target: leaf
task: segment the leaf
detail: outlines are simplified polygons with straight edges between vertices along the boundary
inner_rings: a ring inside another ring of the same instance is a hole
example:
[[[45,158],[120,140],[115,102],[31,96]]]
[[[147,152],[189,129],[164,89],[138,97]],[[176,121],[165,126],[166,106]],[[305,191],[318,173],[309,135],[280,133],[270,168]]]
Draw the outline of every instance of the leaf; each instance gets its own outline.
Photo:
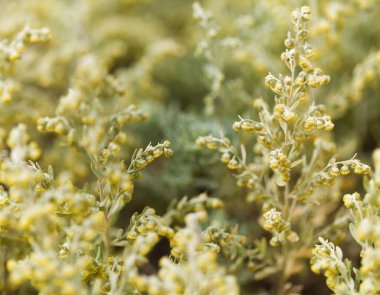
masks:
[[[286,182],[284,182],[281,176],[278,176],[276,179],[276,184],[281,187],[284,187],[286,184]]]
[[[136,155],[138,151],[137,149],[135,150],[134,151],[132,155],[131,160],[132,162],[136,157]]]
[[[290,110],[294,111],[299,105],[299,101],[297,101],[291,106]]]
[[[363,180],[363,186],[364,188],[367,192],[370,191],[370,184],[368,176],[365,176]]]
[[[242,143],[240,147],[241,147],[242,160],[245,165],[246,162],[246,150],[244,145]]]
[[[325,240],[321,237],[318,238],[318,239],[321,244],[324,244],[325,242]]]
[[[292,168],[297,166],[303,162],[303,159],[300,159],[296,161],[291,164],[291,168]]]
[[[260,280],[265,278],[277,272],[278,272],[278,268],[273,266],[271,267],[267,267],[262,270],[255,272],[254,277],[256,280]]]
[[[109,218],[110,217],[117,213],[123,208],[125,204],[122,197],[119,197],[115,202],[111,208],[110,212],[108,214]]]
[[[336,159],[337,158],[333,157],[329,160],[328,165],[334,165],[336,161]]]
[[[122,237],[123,233],[123,229],[119,228],[118,230],[117,228],[116,234],[116,238],[119,239]]]
[[[339,260],[342,260],[343,258],[343,253],[340,247],[337,246],[336,249],[336,253]]]
[[[231,247],[230,250],[230,258],[231,260],[235,259],[237,255],[237,251],[236,247]]]
[[[356,241],[356,231],[355,227],[353,223],[350,223],[349,225],[349,229],[351,234],[354,238]]]
[[[54,179],[54,173],[53,169],[51,165],[49,165],[48,168],[48,173],[51,179]]]
[[[136,154],[136,158],[140,157],[143,152],[144,152],[143,148],[142,148],[138,149],[138,150]]]

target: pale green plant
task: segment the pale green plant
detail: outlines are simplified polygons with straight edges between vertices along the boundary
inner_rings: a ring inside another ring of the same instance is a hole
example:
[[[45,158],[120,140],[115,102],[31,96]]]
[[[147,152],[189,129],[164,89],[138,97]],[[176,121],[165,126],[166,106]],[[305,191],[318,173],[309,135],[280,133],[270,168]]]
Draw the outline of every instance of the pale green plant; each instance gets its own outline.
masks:
[[[222,202],[209,198],[204,194],[190,200],[186,198],[172,207],[164,217],[158,216],[152,208],[146,207],[141,214],[134,214],[128,227],[124,230],[115,225],[121,209],[131,201],[135,181],[141,176],[140,171],[160,156],[170,157],[174,154],[169,141],[136,150],[127,161],[123,155],[122,147],[126,140],[125,124],[148,119],[146,115],[133,106],[122,107],[113,105],[113,101],[118,102],[125,93],[118,80],[107,73],[106,67],[101,65],[93,55],[83,56],[78,64],[73,80],[73,84],[68,93],[59,100],[55,116],[38,119],[37,127],[40,132],[53,132],[63,137],[66,143],[86,155],[95,179],[82,188],[76,188],[68,177],[56,178],[50,165],[46,173],[35,161],[41,156],[41,150],[36,142],[32,142],[25,125],[21,124],[2,136],[2,147],[0,176],[1,186],[0,217],[1,265],[7,267],[1,269],[1,290],[27,290],[28,283],[41,294],[141,294],[145,292],[152,294],[164,292],[194,294],[238,294],[237,278],[228,274],[216,260],[220,247],[211,240],[204,241],[198,221],[207,219],[206,208],[221,208]],[[152,249],[162,237],[170,241],[171,257],[162,257],[160,274],[156,277],[145,277],[139,273],[139,269]],[[208,278],[204,284],[199,283],[205,274]],[[183,278],[172,277],[178,272],[182,274]],[[189,276],[194,278],[192,284],[186,280]]]
[[[198,145],[217,150],[221,153],[221,160],[230,170],[234,171],[238,186],[245,187],[250,191],[251,197],[261,203],[264,213],[263,228],[273,234],[269,244],[281,247],[281,258],[276,262],[279,279],[277,292],[282,295],[285,291],[285,284],[293,272],[292,268],[298,259],[296,254],[311,246],[316,229],[312,227],[305,232],[302,224],[310,222],[320,212],[315,205],[324,201],[330,194],[338,176],[350,174],[351,170],[357,174],[368,174],[370,170],[369,166],[354,158],[339,162],[335,158],[325,159],[335,151],[334,143],[325,139],[321,131],[331,131],[334,127],[330,117],[326,113],[326,107],[316,102],[311,89],[320,87],[329,83],[330,77],[324,74],[321,69],[314,66],[312,62],[314,52],[308,41],[309,31],[307,27],[311,12],[309,7],[302,7],[291,14],[295,33],[289,32],[285,41],[286,50],[281,54],[281,59],[288,69],[289,73],[277,77],[270,73],[265,79],[265,84],[275,93],[274,100],[275,104],[272,109],[263,99],[257,99],[253,104],[259,111],[257,120],[241,118],[233,124],[234,131],[251,133],[257,137],[253,155],[247,152],[251,149],[242,145],[239,150],[223,135],[219,138],[211,136],[197,138]],[[311,144],[312,152],[306,150]]]
[[[378,26],[379,1],[372,0],[333,0],[310,1],[292,14],[293,30],[287,34],[290,12],[305,2],[297,0],[237,1],[233,0],[179,1],[102,0],[98,1],[0,0],[0,35],[8,38],[0,43],[0,186],[0,290],[5,294],[302,294],[323,293],[327,287],[317,282],[306,265],[311,256],[312,271],[326,274],[328,287],[336,294],[379,294],[377,242],[378,152],[375,152],[375,172],[357,158],[365,158],[376,142],[379,31]],[[371,176],[365,183],[366,195],[351,192],[361,191],[356,174]],[[238,115],[238,119],[226,133],[214,136]],[[216,164],[219,159],[235,174],[233,178]],[[220,153],[199,149],[194,141],[200,134],[214,134],[197,138],[197,144]],[[349,220],[352,239],[346,235]],[[269,71],[263,83],[257,82]],[[272,93],[273,99],[262,99]],[[351,210],[347,215],[343,204]]]

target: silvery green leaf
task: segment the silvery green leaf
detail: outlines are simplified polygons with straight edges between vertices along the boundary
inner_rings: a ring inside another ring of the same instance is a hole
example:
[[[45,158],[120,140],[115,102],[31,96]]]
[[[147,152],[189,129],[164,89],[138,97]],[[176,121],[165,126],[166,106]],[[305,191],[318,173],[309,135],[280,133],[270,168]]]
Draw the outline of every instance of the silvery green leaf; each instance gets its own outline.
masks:
[[[339,260],[342,260],[343,257],[343,253],[340,247],[337,246],[336,249],[336,253]]]

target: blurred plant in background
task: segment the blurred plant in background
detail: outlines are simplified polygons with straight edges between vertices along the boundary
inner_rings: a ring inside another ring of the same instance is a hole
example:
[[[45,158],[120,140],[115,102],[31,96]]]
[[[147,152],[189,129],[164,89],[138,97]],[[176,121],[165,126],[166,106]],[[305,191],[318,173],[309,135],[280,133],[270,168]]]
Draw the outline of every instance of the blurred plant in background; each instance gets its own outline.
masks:
[[[0,1],[0,137],[1,141],[0,194],[0,287],[4,292],[54,294],[254,294],[328,294],[328,289],[322,280],[308,271],[308,260],[312,257],[312,271],[326,274],[328,287],[338,294],[376,294],[379,279],[376,275],[376,242],[371,229],[376,227],[376,175],[365,164],[380,141],[378,134],[379,120],[380,27],[378,23],[380,4],[377,0],[266,1],[228,0],[181,1],[125,0],[76,1],[28,0]],[[359,178],[355,174],[370,174],[366,197]],[[235,173],[236,178],[219,164],[220,160]],[[324,239],[311,253],[320,235]],[[197,146],[220,150],[220,154]],[[369,241],[359,235],[366,230]],[[352,262],[343,261],[343,251]],[[157,159],[162,156],[173,156],[169,159]],[[353,211],[348,215],[344,205]]]

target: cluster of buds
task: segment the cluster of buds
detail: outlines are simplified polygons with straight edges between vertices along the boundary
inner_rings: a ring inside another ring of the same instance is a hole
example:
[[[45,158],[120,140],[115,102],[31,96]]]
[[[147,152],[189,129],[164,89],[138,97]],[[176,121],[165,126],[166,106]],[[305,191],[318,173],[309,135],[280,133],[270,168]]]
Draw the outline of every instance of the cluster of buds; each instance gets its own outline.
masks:
[[[60,135],[68,135],[71,130],[72,130],[69,124],[65,118],[61,117],[49,118],[50,117],[46,117],[38,119],[37,123],[37,127],[38,131],[43,132],[54,132]]]
[[[274,108],[274,115],[278,118],[283,120],[287,123],[291,123],[295,122],[297,118],[297,114],[289,108],[284,104],[276,104]]]
[[[241,120],[234,123],[232,127],[234,131],[241,131],[252,132],[258,134],[266,134],[263,123],[254,121],[249,119],[241,119]]]
[[[237,282],[235,277],[227,274],[225,269],[217,261],[217,253],[216,248],[207,247],[204,242],[199,222],[204,222],[208,215],[203,212],[197,212],[186,215],[185,219],[186,223],[185,227],[177,231],[171,242],[172,250],[171,254],[177,258],[175,262],[167,257],[163,257],[160,261],[160,269],[156,275],[145,277],[141,275],[135,277],[133,282],[139,292],[155,295],[164,294],[210,294],[214,293],[223,295],[228,294],[234,295],[239,293]]]
[[[2,102],[7,103],[11,101],[12,99],[12,95],[15,91],[17,87],[17,84],[13,81],[10,79],[6,79],[8,80],[0,80],[0,97]]]
[[[66,189],[50,191],[48,190],[44,192],[43,197],[50,200],[51,203],[55,205],[56,212],[62,215],[70,216],[76,223],[80,224],[87,217],[92,213],[90,208],[94,207],[96,199],[94,195],[81,192],[76,192],[72,189]]]
[[[315,181],[311,181],[310,183],[310,187],[322,187],[334,185],[336,182],[336,176],[332,176],[331,173],[321,172],[314,178],[316,178]]]
[[[25,50],[28,45],[32,43],[45,43],[51,39],[51,34],[48,28],[35,29],[31,29],[26,26],[22,31],[18,33],[16,37],[11,41],[6,39],[0,43],[0,51],[4,56],[6,61],[14,61],[20,59],[22,54]]]
[[[311,19],[311,11],[310,7],[306,6],[304,6],[296,10],[292,13],[292,20],[293,24],[297,25],[302,26],[302,24],[310,21]]]
[[[331,117],[327,115],[320,116],[322,117],[312,116],[307,118],[304,123],[304,130],[309,133],[310,133],[318,129],[319,130],[323,129],[324,130],[329,131],[333,130],[334,126],[334,125],[331,120]]]
[[[92,281],[93,280],[103,278],[103,280],[106,276],[106,274],[105,265],[103,264],[98,260],[88,255],[85,255],[81,257],[80,256],[77,266],[81,271],[81,276],[82,280],[84,283],[88,283]]]
[[[191,263],[186,261],[180,263],[176,263],[167,257],[160,259],[160,269],[157,276],[143,277],[145,276],[136,276],[133,281],[134,284],[140,292],[153,295],[168,294],[191,294],[192,291],[196,294],[210,294],[214,293],[222,295],[232,295],[239,294],[236,278],[230,275],[227,275],[225,270],[217,262],[217,257],[216,253],[209,251],[204,251],[191,256]]]
[[[115,156],[121,149],[123,144],[125,144],[127,140],[127,134],[121,131],[115,136],[110,140],[108,142],[106,147],[102,150],[99,158],[99,162],[103,164],[105,164],[111,155]]]
[[[294,26],[294,30],[297,34],[296,38],[301,41],[303,41],[307,40],[309,36],[309,32],[307,27],[307,23],[311,20],[311,11],[310,7],[306,6],[304,6],[292,12],[292,22]],[[288,38],[289,40],[284,44],[290,44],[290,48],[292,44],[296,45],[296,42],[292,42],[292,38]],[[307,55],[311,55],[310,48],[307,46],[305,47]]]
[[[201,147],[205,147],[211,150],[214,150],[219,149],[225,146],[229,146],[231,144],[230,140],[229,140],[226,138],[219,139],[212,136],[201,136],[197,138],[196,141],[197,146]]]
[[[9,191],[12,198],[17,201],[20,201],[19,197],[23,198],[27,197],[20,193],[20,188],[27,188],[32,185],[36,185],[44,180],[44,173],[35,169],[23,162],[16,163],[8,160],[1,163],[0,182],[6,186],[11,187]]]
[[[105,169],[104,174],[109,182],[112,189],[117,192],[121,196],[124,203],[130,202],[132,198],[132,194],[134,187],[132,176],[124,172],[124,166],[120,164],[114,164],[112,165],[108,165]]]
[[[313,74],[308,74],[307,77],[307,85],[313,88],[317,88],[328,84],[330,82],[330,78],[328,75],[324,75],[322,74],[322,70],[318,68],[316,68],[313,70]]]
[[[6,39],[0,42],[0,61],[1,65],[0,70],[0,74],[2,78],[0,78],[0,97],[1,101],[6,103],[12,101],[12,95],[16,88],[16,83],[9,78],[3,78],[12,73],[14,62],[20,59],[22,55],[28,46],[32,43],[44,43],[50,40],[51,37],[49,28],[35,29],[30,29],[29,27],[25,27],[13,40]]]
[[[329,288],[337,293],[344,292],[340,294],[357,294],[354,291],[354,282],[351,276],[351,271],[350,266],[347,262],[343,262],[343,253],[341,249],[337,246],[330,242],[319,237],[320,244],[316,245],[312,252],[311,266],[311,270],[315,273],[319,274],[319,273],[323,272],[326,278],[326,283]]]
[[[122,126],[130,122],[137,122],[144,121],[148,119],[148,115],[143,112],[135,106],[133,105],[132,105],[127,108],[121,112],[115,115],[112,119],[118,126]]]
[[[68,90],[68,94],[60,98],[60,100],[56,111],[58,115],[62,115],[69,111],[69,112],[78,110],[83,99],[81,91],[77,89],[72,88]]]
[[[257,142],[266,148],[268,148],[268,149],[272,147],[273,142],[270,136],[268,135],[261,135],[257,137]]]
[[[8,146],[11,150],[11,157],[12,161],[17,162],[28,160],[37,160],[41,154],[41,150],[36,142],[30,140],[30,136],[28,135],[26,125],[24,124],[20,124],[11,130],[9,134],[6,142]]]
[[[237,175],[237,183],[236,181],[237,186],[241,187],[245,187],[251,189],[253,189],[258,179],[258,176],[255,174],[249,171],[246,171],[239,175]]]
[[[377,294],[380,290],[377,280],[380,262],[380,258],[378,248],[380,245],[380,230],[379,232],[380,219],[378,215],[378,201],[372,202],[378,195],[378,184],[373,179],[368,182],[366,189],[367,193],[363,199],[358,192],[343,195],[343,200],[345,207],[351,209],[351,214],[353,221],[350,225],[350,231],[354,239],[359,243],[362,248],[361,253],[361,267],[355,274],[355,283],[351,276],[351,262],[342,260],[343,255],[340,247],[335,247],[332,243],[320,238],[321,245],[316,245],[311,261],[313,271],[317,273],[323,271],[327,279],[327,284],[335,293],[360,294]],[[342,174],[341,171],[343,167],[346,174],[349,174],[349,167],[359,174],[366,174],[370,172],[370,167],[354,159],[348,161],[342,162],[343,166],[339,169],[337,163],[333,163],[329,173],[335,175]],[[373,156],[375,164],[375,176],[379,169],[379,152],[376,150]]]
[[[166,157],[171,157],[173,154],[173,150],[169,147],[171,147],[171,143],[169,141],[165,141],[165,142],[161,144],[157,144],[156,146],[148,145],[145,150],[140,149],[139,151],[135,152],[135,153],[132,158],[132,160],[127,172],[131,174],[135,173],[144,168],[155,159],[163,155]]]
[[[130,237],[132,236],[128,235],[128,239],[133,241],[133,247],[139,256],[146,256],[153,248],[157,243],[159,240],[159,235],[157,231],[151,230],[144,234],[140,234],[136,236]]]
[[[292,242],[297,242],[299,238],[295,232],[291,231],[288,223],[282,218],[281,213],[274,208],[273,208],[263,214],[264,219],[265,221],[263,226],[265,230],[270,231],[273,235],[270,241],[271,246],[277,246],[283,242],[287,239]]]
[[[158,216],[153,208],[146,207],[141,214],[135,213],[132,217],[130,225],[128,231],[127,236],[126,236],[128,240],[134,240],[140,235],[146,235],[152,232],[157,234],[161,236],[165,236],[169,239],[173,238],[174,232],[168,225],[167,227],[165,220]]]
[[[281,212],[278,211],[274,208],[271,209],[263,214],[263,216],[265,220],[264,229],[268,231],[276,231],[274,230],[280,231],[286,228],[286,225],[284,221],[281,216]]]
[[[271,89],[274,93],[281,94],[284,89],[284,85],[282,81],[270,73],[265,77],[265,85]]]
[[[216,245],[221,249],[224,256],[231,260],[235,259],[237,253],[242,254],[243,257],[245,255],[242,253],[246,251],[245,246],[247,240],[245,236],[239,235],[234,233],[230,233],[217,227],[208,227],[203,233],[203,241],[209,244]]]
[[[350,171],[349,166],[345,165],[341,165],[340,169],[338,166],[339,165],[334,165],[330,168],[328,172],[331,177],[336,177],[340,175],[345,176],[350,174]]]
[[[224,137],[220,138],[216,138],[212,136],[197,137],[196,144],[200,147],[206,147],[212,150],[219,150],[222,154],[220,159],[222,163],[225,163],[230,170],[238,170],[243,169],[244,165],[233,146],[231,144],[230,140]]]
[[[208,197],[206,193],[203,193],[198,196],[189,199],[185,196],[177,203],[172,203],[172,208],[165,214],[164,218],[167,222],[165,223],[170,225],[175,224],[184,224],[184,217],[191,213],[196,212],[204,212],[208,209],[218,209],[223,207],[223,203],[220,199]]]
[[[277,150],[271,151],[270,156],[269,165],[270,163],[270,168],[274,171],[280,173],[281,177],[284,182],[288,182],[290,180],[291,172],[291,163],[287,156],[278,149]]]
[[[361,253],[362,261],[360,271],[363,275],[370,275],[377,271],[378,271],[380,264],[380,257],[378,248],[374,247],[368,247]]]
[[[298,58],[298,63],[305,72],[310,72],[313,68],[309,59],[313,56],[313,52],[309,45],[306,41],[309,36],[309,31],[306,25],[306,23],[310,21],[311,16],[311,12],[309,7],[305,6],[299,9],[295,10],[292,15],[292,20],[296,36],[292,37],[291,33],[289,31],[287,38],[284,43],[287,49],[281,56],[281,58],[288,66],[293,67],[296,60]],[[303,50],[302,54],[298,54],[301,49]],[[301,47],[302,44],[302,49],[297,47]]]
[[[353,170],[355,174],[365,175],[369,173],[371,170],[370,166],[366,164],[361,163],[359,160],[352,160],[350,164],[350,166]]]
[[[298,62],[299,66],[301,67],[304,72],[309,73],[313,71],[314,69],[314,67],[310,60],[310,59],[305,56],[301,55]]]
[[[350,209],[354,208],[361,207],[361,197],[359,193],[356,192],[352,194],[345,194],[343,197],[343,201],[345,206]]]
[[[55,208],[53,204],[37,204],[24,210],[22,215],[19,221],[18,226],[19,230],[24,231],[29,231],[33,227],[42,222],[47,222],[52,226],[57,223],[57,218],[53,214]]]
[[[231,155],[230,153],[226,152],[222,154],[221,159],[222,162],[227,164],[227,167],[231,170],[237,170],[242,168],[242,166],[239,158]]]
[[[201,236],[194,237],[194,230],[200,230],[200,227],[198,223],[203,223],[207,220],[208,216],[207,212],[202,210],[197,212],[191,213],[186,215],[185,218],[186,227],[183,228],[175,233],[174,237],[170,240],[171,251],[171,255],[177,258],[182,259],[187,258],[189,247],[194,246],[195,242],[197,245],[191,250],[195,250],[197,252],[201,252],[205,246],[201,241]],[[219,247],[213,247],[214,251],[219,253]],[[190,241],[194,244],[189,246]]]
[[[368,174],[371,170],[369,166],[360,162],[361,161],[354,159],[345,161],[341,162],[336,162],[332,164],[328,165],[328,171],[321,171],[316,175],[314,180],[310,182],[310,186],[326,186],[333,185],[335,182],[337,177],[341,175],[344,176],[349,175],[351,172],[350,167],[355,174],[364,175]]]
[[[66,295],[76,294],[81,295],[85,294],[81,279],[80,271],[75,264],[64,263],[57,258],[54,252],[50,251],[47,252],[40,249],[38,252],[34,252],[28,258],[19,261],[9,260],[7,264],[7,268],[10,273],[10,281],[14,287],[21,284],[25,281],[30,281],[33,286],[45,293],[58,293]],[[59,275],[53,270],[60,269]],[[78,287],[82,287],[79,290]]]
[[[365,212],[366,214],[365,206],[359,202],[356,208],[357,213],[356,214],[359,218],[355,226],[355,232],[354,236],[359,243],[368,242],[373,243],[377,246],[380,246],[380,233],[378,229],[380,225],[380,218],[377,216],[364,216]]]

